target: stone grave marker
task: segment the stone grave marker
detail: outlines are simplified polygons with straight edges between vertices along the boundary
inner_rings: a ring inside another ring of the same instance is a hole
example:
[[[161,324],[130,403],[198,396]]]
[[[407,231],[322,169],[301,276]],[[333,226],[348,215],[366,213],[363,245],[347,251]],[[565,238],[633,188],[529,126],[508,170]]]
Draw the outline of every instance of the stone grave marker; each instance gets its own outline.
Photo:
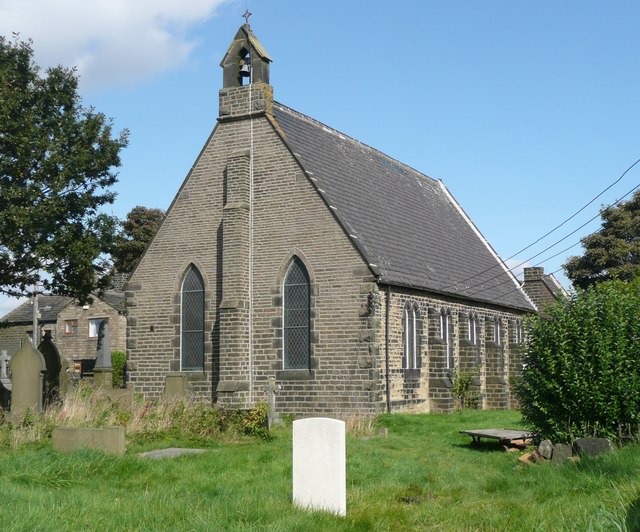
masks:
[[[555,444],[552,455],[552,462],[563,463],[573,456],[572,446],[567,444]]]
[[[64,357],[61,362],[61,368],[59,382],[59,388],[60,396],[64,397],[67,393],[72,384],[72,380],[70,372],[69,361]]]
[[[552,456],[554,450],[554,446],[552,442],[548,439],[542,441],[538,447],[538,451],[545,459],[550,460]]]
[[[339,420],[326,418],[310,418],[293,421],[293,501],[295,505],[309,509],[327,511],[342,516],[346,516],[346,462],[345,423]]]
[[[53,341],[50,331],[46,331],[43,340],[38,346],[38,350],[44,358],[46,366],[46,375],[44,383],[45,390],[44,391],[46,404],[48,404],[55,400],[59,395],[60,381],[61,359],[59,352]]]
[[[163,398],[168,399],[184,399],[188,398],[190,394],[186,375],[181,372],[173,372],[167,374],[165,377],[165,386],[163,392]]]
[[[605,438],[577,438],[575,441],[575,446],[579,455],[584,456],[596,456],[602,453],[612,451],[613,447],[611,441]]]
[[[269,407],[268,418],[268,426],[270,427],[281,422],[276,409],[276,393],[279,389],[279,387],[276,383],[274,378],[270,377],[268,381],[267,390],[267,394]]]
[[[96,350],[96,362],[94,368],[94,384],[98,387],[105,389],[109,389],[113,388],[113,370],[111,358],[109,330],[109,325],[106,320],[102,320],[99,325],[98,332],[98,338]]]
[[[30,342],[24,342],[22,347],[12,358],[10,364],[12,387],[11,412],[15,418],[21,418],[27,409],[37,412],[41,412],[43,407],[43,383],[46,370],[45,360],[41,353],[34,348]]]

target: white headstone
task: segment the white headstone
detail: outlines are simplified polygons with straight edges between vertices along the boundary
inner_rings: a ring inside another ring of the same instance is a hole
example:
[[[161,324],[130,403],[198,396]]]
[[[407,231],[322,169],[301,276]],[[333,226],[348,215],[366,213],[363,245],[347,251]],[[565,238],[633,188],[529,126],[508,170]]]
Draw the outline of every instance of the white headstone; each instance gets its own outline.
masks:
[[[345,425],[343,421],[325,418],[311,418],[293,421],[293,503],[300,507],[331,512],[341,516],[346,516],[346,460]]]

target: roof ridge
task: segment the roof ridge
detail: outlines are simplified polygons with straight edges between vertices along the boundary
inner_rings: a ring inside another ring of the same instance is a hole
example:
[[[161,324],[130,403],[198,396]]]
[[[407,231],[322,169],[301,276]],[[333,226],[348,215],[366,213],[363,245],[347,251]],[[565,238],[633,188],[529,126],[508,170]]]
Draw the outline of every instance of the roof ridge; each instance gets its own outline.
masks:
[[[310,122],[322,127],[329,132],[336,134],[354,142],[354,143],[380,155],[389,160],[415,173],[436,183],[442,180],[440,180],[432,177],[374,147],[363,142],[350,135],[328,125],[312,117],[294,109],[274,99],[273,104],[278,106],[281,110],[290,112]]]

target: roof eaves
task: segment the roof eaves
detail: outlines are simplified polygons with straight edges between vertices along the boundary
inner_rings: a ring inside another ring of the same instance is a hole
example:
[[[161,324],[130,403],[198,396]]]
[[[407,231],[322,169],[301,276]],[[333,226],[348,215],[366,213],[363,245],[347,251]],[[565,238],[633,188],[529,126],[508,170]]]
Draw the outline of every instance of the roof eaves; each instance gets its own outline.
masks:
[[[383,286],[392,286],[414,290],[449,298],[454,300],[463,301],[467,303],[471,302],[475,304],[484,305],[492,307],[506,308],[522,312],[529,313],[537,312],[537,307],[531,308],[526,308],[506,303],[475,297],[468,297],[460,294],[448,292],[431,288],[426,288],[422,286],[410,283],[398,281],[383,277],[377,280],[378,285]]]

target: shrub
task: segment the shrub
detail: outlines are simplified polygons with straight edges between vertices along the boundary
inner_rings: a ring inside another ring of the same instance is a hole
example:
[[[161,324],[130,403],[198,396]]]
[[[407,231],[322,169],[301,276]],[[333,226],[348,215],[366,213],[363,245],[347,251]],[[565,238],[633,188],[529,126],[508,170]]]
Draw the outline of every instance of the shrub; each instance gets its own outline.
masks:
[[[269,439],[268,420],[269,406],[263,402],[259,402],[252,408],[242,413],[242,422],[243,432],[248,435],[255,436],[265,439]]]
[[[608,437],[619,442],[626,438],[637,437],[640,424],[640,282],[609,281],[598,284],[585,291],[579,291],[569,299],[557,302],[545,309],[545,315],[532,318],[527,322],[528,338],[522,377],[516,388],[524,420],[542,437],[558,441],[567,441],[579,436],[593,436]]]
[[[112,382],[114,388],[121,388],[124,386],[125,380],[126,353],[122,351],[111,351],[111,357],[113,372]]]
[[[473,385],[473,381],[477,374],[477,370],[471,370],[469,371],[456,371],[452,384],[452,394],[456,403],[456,408],[462,409],[469,408],[478,408],[478,395]]]

